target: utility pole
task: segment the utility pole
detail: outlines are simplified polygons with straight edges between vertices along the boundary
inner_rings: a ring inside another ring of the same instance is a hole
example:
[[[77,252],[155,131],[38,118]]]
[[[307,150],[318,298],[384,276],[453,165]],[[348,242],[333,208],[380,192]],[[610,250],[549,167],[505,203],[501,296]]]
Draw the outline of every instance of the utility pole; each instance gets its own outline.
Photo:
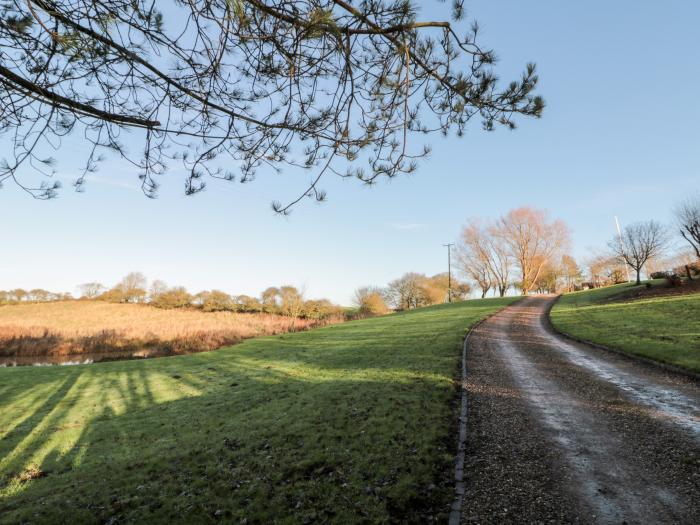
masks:
[[[622,252],[624,253],[624,245],[621,233],[621,230],[617,216],[614,216],[614,218],[616,225],[617,230],[620,243]],[[627,266],[626,261],[623,260],[623,264],[626,270],[627,282],[630,282],[630,278],[628,264]]]
[[[451,247],[454,246],[454,243],[448,243],[442,245],[447,248],[448,256],[448,302],[451,303]]]

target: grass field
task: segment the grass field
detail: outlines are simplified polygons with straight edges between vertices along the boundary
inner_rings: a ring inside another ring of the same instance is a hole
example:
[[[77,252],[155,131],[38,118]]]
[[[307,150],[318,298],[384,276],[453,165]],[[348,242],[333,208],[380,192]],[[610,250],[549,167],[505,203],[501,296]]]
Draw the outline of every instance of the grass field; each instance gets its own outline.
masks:
[[[74,355],[89,352],[106,352],[133,351],[143,348],[163,348],[172,354],[208,350],[236,343],[244,339],[264,335],[273,335],[288,332],[293,324],[290,318],[277,315],[220,312],[208,313],[195,310],[165,310],[146,305],[130,304],[115,304],[99,301],[68,301],[64,302],[34,303],[0,306],[0,356]],[[295,329],[304,329],[312,326],[315,322],[299,319],[294,322]]]
[[[234,347],[186,356],[63,367],[25,367],[0,369],[0,522],[206,523],[215,521],[256,523],[367,522],[427,522],[431,517],[445,519],[451,502],[456,420],[454,384],[463,336],[471,325],[514,299],[490,299],[441,306],[321,328],[307,332],[248,340]]]
[[[700,294],[654,297],[633,300],[615,301],[616,296],[629,294],[630,284],[614,286],[563,295],[551,312],[552,323],[558,330],[576,337],[700,373]]]

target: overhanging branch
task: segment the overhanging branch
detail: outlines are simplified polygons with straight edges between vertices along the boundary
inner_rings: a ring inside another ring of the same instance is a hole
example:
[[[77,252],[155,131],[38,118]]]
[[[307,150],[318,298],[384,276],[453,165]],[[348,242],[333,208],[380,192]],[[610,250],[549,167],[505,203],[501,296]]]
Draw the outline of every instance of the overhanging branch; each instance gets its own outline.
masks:
[[[138,117],[108,112],[87,104],[65,97],[25,79],[4,66],[0,63],[0,80],[11,89],[18,91],[24,90],[25,94],[33,96],[47,103],[51,104],[103,120],[120,124],[125,124],[148,128],[156,128],[161,125],[159,121],[143,119]]]

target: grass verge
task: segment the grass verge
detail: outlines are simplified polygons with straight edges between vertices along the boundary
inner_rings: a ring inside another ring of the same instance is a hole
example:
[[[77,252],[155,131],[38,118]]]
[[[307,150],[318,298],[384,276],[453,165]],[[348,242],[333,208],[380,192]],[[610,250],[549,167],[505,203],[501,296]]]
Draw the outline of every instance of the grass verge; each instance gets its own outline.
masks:
[[[626,284],[562,295],[551,313],[551,321],[556,329],[575,337],[696,372],[700,372],[700,294],[654,297],[624,301],[615,300],[629,294],[631,285]]]
[[[446,519],[452,495],[454,428],[454,385],[462,338],[470,326],[514,299],[497,299],[458,303],[327,327],[307,332],[255,339],[217,351],[168,358],[63,367],[0,368],[0,522],[202,523],[211,521],[260,523],[363,522],[422,522]]]

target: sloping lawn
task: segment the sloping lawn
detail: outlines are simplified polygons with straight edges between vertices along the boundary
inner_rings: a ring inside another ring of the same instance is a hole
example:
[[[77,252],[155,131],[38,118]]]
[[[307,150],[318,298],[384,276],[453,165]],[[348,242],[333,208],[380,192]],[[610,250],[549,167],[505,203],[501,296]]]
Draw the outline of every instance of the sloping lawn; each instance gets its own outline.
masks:
[[[367,522],[420,522],[447,517],[452,493],[455,411],[451,405],[462,337],[471,325],[514,299],[463,302],[324,328],[308,332],[250,340],[231,348],[186,356],[63,367],[0,368],[0,522],[65,523],[185,523],[238,522],[256,523]]]
[[[559,330],[576,337],[700,373],[700,294],[695,294],[649,298],[619,302],[610,301],[616,296],[629,290],[627,284],[568,294],[561,297],[553,309],[551,315],[552,324]]]

